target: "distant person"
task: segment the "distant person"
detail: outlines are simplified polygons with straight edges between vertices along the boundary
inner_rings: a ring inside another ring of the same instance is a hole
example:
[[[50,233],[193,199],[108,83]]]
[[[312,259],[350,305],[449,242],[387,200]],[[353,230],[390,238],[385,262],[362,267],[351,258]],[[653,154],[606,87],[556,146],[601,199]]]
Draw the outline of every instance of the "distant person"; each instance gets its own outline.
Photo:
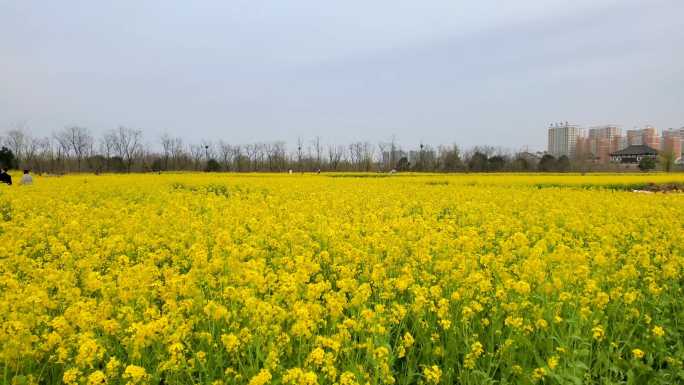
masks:
[[[2,168],[2,170],[0,173],[0,182],[3,183],[10,185],[12,185],[12,179],[8,172],[8,168],[4,167],[6,168]]]
[[[23,170],[23,174],[21,179],[20,182],[21,185],[31,185],[33,184],[33,180],[31,175],[29,174],[29,170],[25,170],[27,169]]]

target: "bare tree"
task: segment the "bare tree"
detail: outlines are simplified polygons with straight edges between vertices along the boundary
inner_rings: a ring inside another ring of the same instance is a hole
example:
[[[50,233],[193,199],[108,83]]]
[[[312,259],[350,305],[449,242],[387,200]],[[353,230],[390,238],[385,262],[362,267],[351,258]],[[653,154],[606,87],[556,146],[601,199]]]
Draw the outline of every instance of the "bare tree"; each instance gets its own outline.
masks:
[[[263,170],[267,161],[268,157],[268,150],[270,146],[270,144],[266,143],[257,143],[256,145],[256,149],[257,153],[256,156],[258,164],[257,170]]]
[[[59,167],[64,171],[66,158],[68,158],[70,152],[70,148],[68,143],[61,136],[54,132],[53,138],[56,143],[55,148],[55,164]]]
[[[182,138],[176,137],[171,140],[170,147],[170,151],[172,162],[172,169],[178,169],[182,166],[180,163],[182,159],[186,159],[184,150],[185,148]]]
[[[228,143],[221,140],[218,144],[218,150],[222,165],[226,171],[230,170],[231,161],[233,152],[232,146]]]
[[[314,155],[315,156],[316,168],[319,169],[321,168],[321,164],[323,153],[323,145],[322,145],[320,136],[315,136],[311,143],[313,147]]]
[[[38,160],[37,157],[39,156],[42,139],[37,138],[27,135],[24,150],[24,162],[27,168],[35,168],[36,164]]]
[[[369,171],[372,169],[373,159],[374,153],[372,144],[368,142],[361,143],[361,152],[362,166],[364,171]]]
[[[378,145],[378,149],[380,153],[380,156],[382,167],[385,171],[392,167],[392,163],[391,159],[392,155],[391,152],[388,152],[387,149],[390,145],[387,143],[383,142],[379,142]]]
[[[53,153],[52,148],[52,143],[50,138],[37,138],[34,142],[36,146],[35,164],[34,167],[40,172],[44,171],[48,169],[52,170]]]
[[[474,152],[478,152],[490,157],[496,154],[497,153],[497,149],[495,147],[487,145],[483,145],[485,146],[475,146],[473,149]]]
[[[235,170],[239,172],[244,170],[243,169],[243,150],[241,145],[236,145],[232,147],[232,157],[234,165]]]
[[[459,148],[456,144],[450,146],[446,146],[442,145],[438,148],[441,170],[448,172],[459,171],[463,169],[463,164],[461,158],[461,152]]]
[[[246,153],[251,165],[251,170],[253,171],[257,170],[257,163],[259,148],[258,144],[249,144],[244,146],[245,148]]]
[[[200,168],[201,161],[204,155],[204,147],[201,145],[195,144],[191,144],[190,147],[190,155],[192,159],[194,167],[195,170],[199,170]]]
[[[370,142],[356,142],[349,145],[349,149],[350,159],[354,167],[359,171],[370,171],[372,167],[374,154],[373,147]]]
[[[65,154],[67,155],[71,153],[76,158],[77,164],[77,170],[81,172],[81,165],[83,158],[87,156],[89,150],[92,146],[93,142],[93,138],[87,128],[78,126],[68,126],[56,134],[57,139],[65,150]]]
[[[17,124],[15,128],[7,132],[6,136],[3,139],[3,143],[7,148],[11,150],[15,157],[18,164],[24,161],[26,146],[30,136],[26,133],[26,129],[25,124],[21,123],[22,124]]]
[[[106,171],[110,171],[110,161],[115,149],[116,138],[116,134],[113,130],[112,132],[106,132],[100,140],[100,151],[104,158],[104,168]]]
[[[142,170],[145,171],[154,170],[154,163],[158,156],[152,151],[150,142],[142,142],[141,144],[138,158],[139,158]]]
[[[284,169],[285,146],[285,142],[275,141],[277,142],[264,143],[262,146],[266,159],[268,171],[279,171]]]
[[[659,160],[662,167],[664,171],[669,173],[674,169],[677,156],[670,148],[666,150],[661,152],[659,156]]]
[[[142,133],[140,130],[128,128],[120,125],[118,128],[112,132],[114,139],[114,148],[116,152],[123,160],[126,166],[127,172],[130,172],[133,164],[137,157],[141,156],[142,148]]]
[[[350,162],[352,166],[353,167],[357,167],[359,161],[360,155],[359,144],[360,143],[356,142],[348,145],[349,157]]]
[[[162,144],[164,170],[168,170],[169,162],[172,155],[172,148],[174,139],[167,133],[161,134],[160,140],[161,146]]]
[[[266,157],[267,169],[269,171],[273,171],[275,167],[275,151],[274,147],[271,142],[270,144],[269,142],[263,144],[263,149]]]
[[[272,150],[274,159],[274,163],[276,168],[275,171],[281,171],[285,170],[286,166],[286,146],[285,142],[281,141],[277,141],[272,144]]]
[[[330,167],[333,171],[337,169],[342,159],[345,150],[344,146],[340,145],[336,145],[330,144],[328,147],[328,156]]]

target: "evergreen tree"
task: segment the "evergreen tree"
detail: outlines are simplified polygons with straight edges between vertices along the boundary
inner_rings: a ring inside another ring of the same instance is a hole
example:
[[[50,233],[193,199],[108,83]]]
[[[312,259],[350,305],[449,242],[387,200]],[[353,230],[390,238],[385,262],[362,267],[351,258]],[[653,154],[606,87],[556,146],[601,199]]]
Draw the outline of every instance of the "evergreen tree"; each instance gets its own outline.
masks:
[[[643,157],[640,161],[638,166],[640,170],[646,172],[655,169],[656,165],[656,160],[650,157]]]
[[[0,167],[5,167],[10,168],[12,169],[17,167],[17,162],[16,158],[14,154],[11,150],[6,147],[3,146],[0,150]]]
[[[555,170],[557,165],[556,164],[556,158],[549,154],[545,154],[541,159],[538,165],[538,170],[544,172],[550,172]]]

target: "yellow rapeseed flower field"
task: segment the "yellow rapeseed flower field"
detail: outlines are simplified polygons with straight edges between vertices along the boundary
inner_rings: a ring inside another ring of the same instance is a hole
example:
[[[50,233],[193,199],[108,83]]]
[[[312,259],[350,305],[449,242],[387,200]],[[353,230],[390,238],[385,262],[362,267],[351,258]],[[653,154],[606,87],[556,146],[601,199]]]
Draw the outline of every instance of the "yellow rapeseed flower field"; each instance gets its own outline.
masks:
[[[684,383],[684,194],[635,194],[629,188],[650,182],[684,182],[683,175],[410,175],[340,174],[320,175],[151,174],[147,175],[36,177],[34,186],[0,186],[0,374],[3,384],[362,384],[499,384]]]

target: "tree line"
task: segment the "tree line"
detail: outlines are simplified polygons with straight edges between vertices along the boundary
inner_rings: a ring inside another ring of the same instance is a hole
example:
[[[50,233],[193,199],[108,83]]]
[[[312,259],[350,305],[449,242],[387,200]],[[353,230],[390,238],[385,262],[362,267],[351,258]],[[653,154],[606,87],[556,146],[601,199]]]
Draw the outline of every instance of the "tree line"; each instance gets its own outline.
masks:
[[[88,128],[74,125],[66,127],[47,137],[34,137],[27,129],[20,127],[9,130],[1,137],[0,163],[5,167],[29,169],[39,173],[93,172],[98,173],[176,171],[282,172],[361,171],[473,172],[533,171],[561,172],[575,170],[584,166],[571,163],[567,156],[557,159],[552,156],[485,146],[463,150],[456,144],[433,146],[421,144],[414,150],[403,150],[394,137],[385,142],[375,143],[360,141],[347,144],[326,144],[317,136],[309,140],[298,138],[294,148],[289,148],[284,141],[263,142],[247,144],[234,144],[223,140],[213,141],[205,140],[198,143],[186,143],[182,138],[164,134],[158,137],[154,147],[143,139],[142,130],[122,126],[108,131],[96,137]]]

